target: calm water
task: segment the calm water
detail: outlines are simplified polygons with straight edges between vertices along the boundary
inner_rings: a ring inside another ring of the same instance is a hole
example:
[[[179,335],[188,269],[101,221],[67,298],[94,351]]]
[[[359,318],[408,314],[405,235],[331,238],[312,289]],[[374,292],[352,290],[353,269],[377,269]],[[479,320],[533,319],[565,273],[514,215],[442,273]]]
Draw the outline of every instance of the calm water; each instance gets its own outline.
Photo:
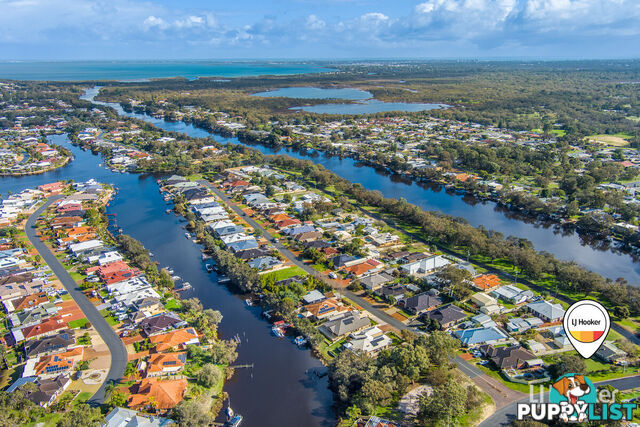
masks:
[[[435,109],[446,108],[445,104],[412,103],[394,102],[385,102],[373,99],[373,95],[369,92],[357,89],[349,88],[334,89],[330,88],[300,87],[290,87],[252,94],[252,96],[267,97],[284,97],[302,99],[339,99],[359,101],[351,104],[323,104],[310,106],[294,107],[290,109],[295,110],[300,110],[320,114],[368,114],[391,111],[415,112],[424,111]]]
[[[446,108],[448,106],[444,104],[410,103],[396,102],[385,102],[373,99],[369,99],[361,102],[350,104],[322,104],[310,106],[297,107],[291,108],[297,110],[302,110],[308,112],[320,114],[347,114],[351,115],[362,114],[369,114],[392,111],[413,112],[426,111],[436,109]]]
[[[242,298],[229,292],[224,286],[218,285],[215,273],[207,274],[198,246],[184,237],[183,223],[177,215],[164,213],[167,207],[160,193],[154,176],[114,173],[97,165],[103,160],[68,143],[65,135],[51,137],[52,142],[69,148],[75,156],[75,160],[63,168],[41,175],[12,178],[0,178],[0,191],[3,195],[62,179],[86,180],[90,178],[115,185],[120,191],[106,211],[123,231],[141,241],[154,255],[160,266],[171,266],[179,276],[192,284],[193,289],[182,293],[183,298],[199,297],[205,307],[220,310],[224,317],[220,327],[221,336],[228,339],[237,336],[241,339],[237,364],[255,363],[254,369],[238,369],[225,388],[230,395],[234,410],[244,416],[243,426],[271,426],[280,425],[303,426],[334,426],[335,420],[331,408],[333,400],[327,384],[327,378],[319,379],[312,372],[326,369],[308,351],[300,349],[287,339],[278,339],[270,333],[270,325],[260,318],[259,308],[246,306]]]
[[[578,234],[562,232],[557,227],[525,222],[499,209],[494,202],[479,202],[474,198],[448,193],[439,187],[426,186],[388,174],[371,167],[361,165],[349,158],[342,159],[312,150],[300,151],[256,145],[251,146],[265,154],[286,154],[296,158],[311,160],[323,166],[346,179],[361,184],[367,189],[380,191],[386,197],[402,198],[427,210],[438,211],[451,215],[464,218],[471,224],[502,232],[505,236],[511,235],[528,239],[534,244],[536,249],[551,253],[560,259],[573,260],[590,269],[612,279],[623,277],[633,284],[640,285],[640,263],[634,262],[631,256],[614,252],[610,250],[600,250],[585,244]],[[205,130],[180,122],[170,122],[145,115],[124,112],[119,105],[109,103],[121,114],[145,120],[165,130],[185,133],[194,137],[208,137],[212,135]],[[243,144],[235,138],[226,138],[216,135],[216,140],[222,143]],[[97,89],[91,89],[84,98],[90,98],[97,93]]]
[[[373,94],[369,92],[357,89],[349,88],[340,88],[336,89],[328,88],[302,87],[287,87],[264,92],[255,93],[251,96],[264,97],[282,97],[304,99],[333,99],[356,100],[364,100],[373,98]]]
[[[102,80],[142,80],[154,78],[183,77],[190,79],[209,76],[232,77],[269,75],[286,75],[334,71],[314,64],[286,62],[249,62],[233,61],[229,62],[209,61],[96,61],[40,62],[16,61],[18,62],[0,62],[0,79],[65,81]]]

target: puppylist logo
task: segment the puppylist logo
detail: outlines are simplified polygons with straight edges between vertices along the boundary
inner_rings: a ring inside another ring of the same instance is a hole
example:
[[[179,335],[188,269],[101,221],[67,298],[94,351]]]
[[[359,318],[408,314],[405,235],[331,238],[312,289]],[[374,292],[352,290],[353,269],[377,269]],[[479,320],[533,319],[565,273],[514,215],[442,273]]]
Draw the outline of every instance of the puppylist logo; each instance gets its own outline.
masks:
[[[617,390],[610,391],[606,389],[598,391],[592,381],[587,376],[571,373],[558,378],[550,388],[548,404],[544,402],[544,386],[540,386],[540,395],[539,400],[535,399],[532,391],[529,403],[519,403],[517,409],[517,419],[522,420],[529,416],[538,421],[545,421],[560,420],[566,422],[609,421],[632,420],[636,404],[632,403],[615,403]]]
[[[519,403],[517,409],[517,419],[522,420],[529,416],[538,421],[560,420],[564,422],[609,421],[632,420],[636,404],[632,403],[616,403],[617,390],[600,389],[600,392],[589,378],[581,374],[572,373],[561,376],[549,387],[549,402],[545,402],[544,386],[540,386],[539,397],[535,398],[533,385],[530,386],[530,403]],[[563,325],[566,334],[576,351],[584,358],[590,358],[602,344],[606,337],[610,327],[610,319],[607,311],[601,304],[590,300],[584,300],[573,304],[565,313]]]

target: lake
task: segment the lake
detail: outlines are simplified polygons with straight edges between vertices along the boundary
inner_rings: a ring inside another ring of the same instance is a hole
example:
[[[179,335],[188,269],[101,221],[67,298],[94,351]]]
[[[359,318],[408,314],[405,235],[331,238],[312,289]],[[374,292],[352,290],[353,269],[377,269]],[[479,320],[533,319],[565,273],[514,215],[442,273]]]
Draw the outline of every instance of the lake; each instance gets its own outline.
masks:
[[[49,137],[50,141],[71,150],[76,159],[66,166],[44,174],[13,178],[0,176],[0,192],[4,195],[63,179],[83,181],[93,178],[101,182],[113,184],[120,190],[107,209],[112,227],[121,227],[124,232],[141,241],[161,267],[169,266],[186,281],[190,282],[193,288],[182,293],[183,298],[198,297],[205,307],[220,310],[224,317],[218,329],[222,338],[229,339],[237,336],[240,341],[237,364],[254,364],[254,369],[238,369],[225,386],[225,391],[229,393],[233,409],[244,416],[243,426],[287,425],[328,427],[335,425],[335,418],[331,408],[333,401],[327,377],[319,378],[314,372],[323,372],[327,369],[306,350],[300,349],[287,338],[279,339],[272,335],[269,323],[260,318],[260,307],[247,307],[242,296],[232,294],[226,287],[217,284],[217,274],[207,272],[201,257],[200,247],[184,237],[184,220],[176,215],[164,213],[167,207],[155,180],[160,176],[115,173],[98,165],[104,160],[67,142],[66,134]]]
[[[286,154],[296,158],[310,160],[355,183],[360,183],[367,189],[380,191],[385,197],[402,198],[426,210],[437,211],[450,215],[464,218],[471,224],[500,232],[507,236],[512,235],[530,240],[538,251],[546,251],[563,260],[572,260],[583,266],[613,280],[621,276],[636,285],[640,284],[640,263],[635,262],[630,255],[612,251],[607,248],[598,248],[590,246],[575,232],[563,230],[554,224],[544,224],[528,221],[498,207],[496,203],[489,201],[479,201],[473,197],[465,196],[445,191],[441,186],[418,183],[372,167],[365,166],[350,158],[342,158],[313,150],[296,151],[291,149],[252,144],[251,147],[265,154]],[[184,133],[193,137],[207,138],[213,135],[205,130],[183,122],[172,122],[143,114],[126,113],[119,104],[107,103],[120,114],[145,120],[165,130]],[[217,142],[248,145],[235,138],[227,138],[214,134]],[[83,99],[92,99],[98,92],[97,88],[88,90]]]
[[[308,106],[292,107],[291,110],[298,110],[320,114],[369,114],[392,111],[414,112],[425,111],[434,109],[447,108],[446,104],[413,103],[395,102],[385,102],[373,99],[373,94],[367,91],[351,88],[327,88],[305,87],[289,87],[251,94],[252,96],[263,97],[283,97],[299,99],[329,99],[334,100],[338,99],[356,101],[353,103],[321,104]]]
[[[280,62],[230,61],[226,62],[218,61],[63,61],[49,62],[15,61],[13,62],[0,62],[0,79],[32,80],[41,81],[76,81],[99,80],[143,81],[148,79],[157,78],[183,77],[189,79],[217,76],[222,77],[235,77],[269,75],[287,75],[336,71],[313,63]]]

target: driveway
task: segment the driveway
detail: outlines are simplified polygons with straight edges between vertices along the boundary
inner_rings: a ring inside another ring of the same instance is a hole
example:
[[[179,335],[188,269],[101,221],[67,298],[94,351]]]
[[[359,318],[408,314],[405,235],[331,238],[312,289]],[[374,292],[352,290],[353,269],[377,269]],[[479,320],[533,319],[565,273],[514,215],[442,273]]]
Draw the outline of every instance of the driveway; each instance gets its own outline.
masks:
[[[25,227],[26,235],[42,258],[49,266],[80,308],[85,316],[96,330],[106,344],[111,354],[111,361],[109,371],[102,385],[88,402],[92,404],[102,404],[106,398],[105,387],[112,381],[119,381],[124,374],[127,362],[127,355],[126,350],[121,340],[95,307],[82,292],[63,266],[49,249],[36,235],[35,223],[39,216],[53,203],[63,196],[51,196],[46,203],[33,213],[28,219]]]

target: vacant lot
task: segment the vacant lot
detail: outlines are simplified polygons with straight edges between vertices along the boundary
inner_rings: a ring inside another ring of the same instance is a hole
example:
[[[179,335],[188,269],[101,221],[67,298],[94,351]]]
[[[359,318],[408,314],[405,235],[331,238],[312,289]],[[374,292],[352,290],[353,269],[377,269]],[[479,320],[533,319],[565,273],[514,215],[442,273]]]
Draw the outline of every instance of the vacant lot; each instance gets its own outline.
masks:
[[[628,146],[629,142],[621,136],[613,135],[593,135],[588,138],[590,143],[594,143],[612,146],[619,147],[623,147]]]

